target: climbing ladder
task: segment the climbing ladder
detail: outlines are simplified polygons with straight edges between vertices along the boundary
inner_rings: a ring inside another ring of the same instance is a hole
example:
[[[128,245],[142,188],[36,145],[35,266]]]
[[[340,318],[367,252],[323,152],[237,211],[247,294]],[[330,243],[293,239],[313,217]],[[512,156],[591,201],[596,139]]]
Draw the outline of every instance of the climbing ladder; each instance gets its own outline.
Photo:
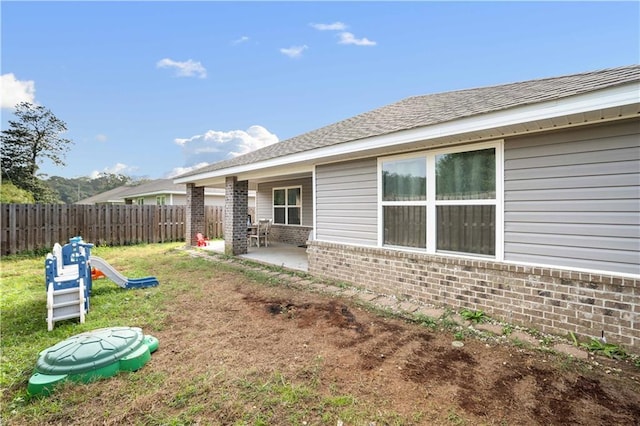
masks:
[[[83,278],[79,278],[78,286],[60,288],[56,290],[53,282],[49,282],[47,290],[47,317],[48,331],[53,330],[55,322],[68,319],[79,318],[81,323],[85,322],[86,307],[85,286]]]
[[[49,332],[53,329],[55,322],[79,317],[81,323],[85,323],[85,316],[89,309],[89,305],[91,285],[91,273],[88,259],[90,255],[90,250],[91,245],[82,243],[81,238],[77,237],[70,240],[72,242],[62,247],[56,243],[53,249],[53,253],[48,254],[45,261],[45,280],[47,292],[47,322]]]

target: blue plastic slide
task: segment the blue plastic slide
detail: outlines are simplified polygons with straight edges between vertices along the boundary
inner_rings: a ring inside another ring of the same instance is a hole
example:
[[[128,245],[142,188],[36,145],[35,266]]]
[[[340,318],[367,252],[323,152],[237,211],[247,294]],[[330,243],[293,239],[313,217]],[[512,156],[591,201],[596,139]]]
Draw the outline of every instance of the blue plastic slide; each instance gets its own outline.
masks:
[[[157,286],[159,283],[155,277],[149,277],[134,279],[127,278],[121,274],[102,258],[91,255],[90,258],[90,262],[91,266],[96,268],[102,272],[105,276],[114,282],[119,286],[126,289],[141,288],[146,287]]]

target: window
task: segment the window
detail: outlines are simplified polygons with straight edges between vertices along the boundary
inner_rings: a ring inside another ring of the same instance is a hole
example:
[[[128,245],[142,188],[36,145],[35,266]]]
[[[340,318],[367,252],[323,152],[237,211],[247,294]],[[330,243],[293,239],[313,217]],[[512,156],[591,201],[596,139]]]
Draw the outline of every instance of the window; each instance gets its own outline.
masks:
[[[388,245],[426,248],[426,157],[417,157],[416,158],[402,159],[386,161],[382,163],[382,190],[383,210],[383,244]]]
[[[136,200],[136,204],[139,205],[144,205],[144,198],[137,198]]]
[[[495,148],[481,150],[437,155],[435,155],[436,197],[436,220],[437,250],[489,255],[495,255],[495,210],[496,188]]]
[[[275,188],[273,191],[273,211],[274,223],[293,225],[301,225],[301,187],[290,187],[288,188]]]
[[[424,157],[391,161],[383,163],[383,201],[407,201],[426,200],[426,163]]]
[[[166,196],[162,195],[163,196],[156,196],[156,205],[165,205],[166,203]]]
[[[499,192],[496,185],[498,144],[489,144],[479,149],[465,151],[455,150],[424,153],[380,159],[380,195],[381,239],[382,245],[424,249],[428,252],[450,252],[489,256],[496,256],[496,218]]]

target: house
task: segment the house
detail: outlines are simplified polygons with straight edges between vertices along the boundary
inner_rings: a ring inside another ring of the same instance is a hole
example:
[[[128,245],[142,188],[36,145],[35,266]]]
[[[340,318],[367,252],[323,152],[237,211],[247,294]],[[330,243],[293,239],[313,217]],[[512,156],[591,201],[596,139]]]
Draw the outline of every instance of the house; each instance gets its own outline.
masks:
[[[125,185],[88,198],[75,203],[78,204],[127,204],[150,205],[186,205],[186,188],[184,184],[175,184],[172,179],[159,179],[136,185]],[[212,188],[207,188],[205,192],[205,205],[210,206],[224,206],[224,200],[225,196],[224,189]],[[255,206],[255,192],[251,192],[248,199],[249,207]]]
[[[205,187],[226,189],[225,252],[236,255],[246,253],[245,222],[249,189],[256,191],[256,216],[274,219],[272,239],[298,244],[306,243],[310,274],[354,283],[373,291],[441,306],[482,310],[491,317],[557,334],[575,333],[581,336],[606,336],[611,341],[640,349],[640,66],[634,65],[571,75],[442,93],[411,97],[243,155],[177,177],[174,182],[186,185],[192,213],[203,203]],[[194,213],[187,215],[187,241],[193,243],[201,219]]]
[[[101,204],[105,205],[124,204],[124,198],[120,195],[131,189],[131,186],[125,185],[85,198],[74,203],[74,204],[87,205]]]

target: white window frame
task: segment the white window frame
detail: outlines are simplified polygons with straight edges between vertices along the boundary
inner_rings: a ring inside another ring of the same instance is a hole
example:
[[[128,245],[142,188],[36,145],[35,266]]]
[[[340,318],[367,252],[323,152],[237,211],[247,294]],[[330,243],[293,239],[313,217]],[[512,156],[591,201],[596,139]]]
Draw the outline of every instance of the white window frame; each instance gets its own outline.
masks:
[[[273,223],[276,224],[275,219],[275,208],[284,208],[285,212],[285,223],[278,225],[297,226],[302,226],[303,218],[302,220],[303,209],[302,202],[303,192],[302,185],[294,185],[296,186],[276,187],[272,188],[272,213]],[[298,207],[300,211],[300,224],[289,224],[288,211],[289,207]],[[300,195],[300,205],[288,205],[288,189],[299,189]],[[285,190],[285,204],[277,206],[274,204],[275,198],[275,190]]]
[[[503,186],[504,176],[504,140],[430,150],[398,155],[379,157],[377,166],[378,178],[378,246],[393,249],[397,249],[405,251],[416,251],[430,254],[449,255],[476,258],[488,258],[500,261],[504,259],[504,190]],[[435,158],[439,155],[483,150],[495,148],[495,199],[463,200],[436,200]],[[495,256],[461,252],[437,251],[436,246],[437,241],[436,228],[436,207],[445,205],[495,205]],[[387,161],[393,161],[412,158],[425,158],[427,170],[427,195],[426,200],[412,201],[383,201],[383,163]],[[410,247],[384,245],[383,206],[426,206],[427,214],[427,224],[426,249]]]
[[[382,166],[385,161],[392,161],[421,158],[426,161],[428,166],[428,158],[425,151],[415,153],[391,156],[382,158],[378,158],[378,202],[379,206],[378,219],[379,228],[378,237],[378,245],[381,247],[396,248],[404,250],[413,250],[424,251],[425,249],[417,247],[386,245],[384,243],[384,206],[416,206],[425,207],[427,211],[427,236],[429,233],[429,214],[428,197],[429,175],[429,170],[427,167],[427,199],[423,200],[401,201],[383,201],[383,170]],[[427,241],[427,250],[428,248],[428,239]]]
[[[156,205],[166,205],[166,195],[159,195],[157,196],[156,197]]]

